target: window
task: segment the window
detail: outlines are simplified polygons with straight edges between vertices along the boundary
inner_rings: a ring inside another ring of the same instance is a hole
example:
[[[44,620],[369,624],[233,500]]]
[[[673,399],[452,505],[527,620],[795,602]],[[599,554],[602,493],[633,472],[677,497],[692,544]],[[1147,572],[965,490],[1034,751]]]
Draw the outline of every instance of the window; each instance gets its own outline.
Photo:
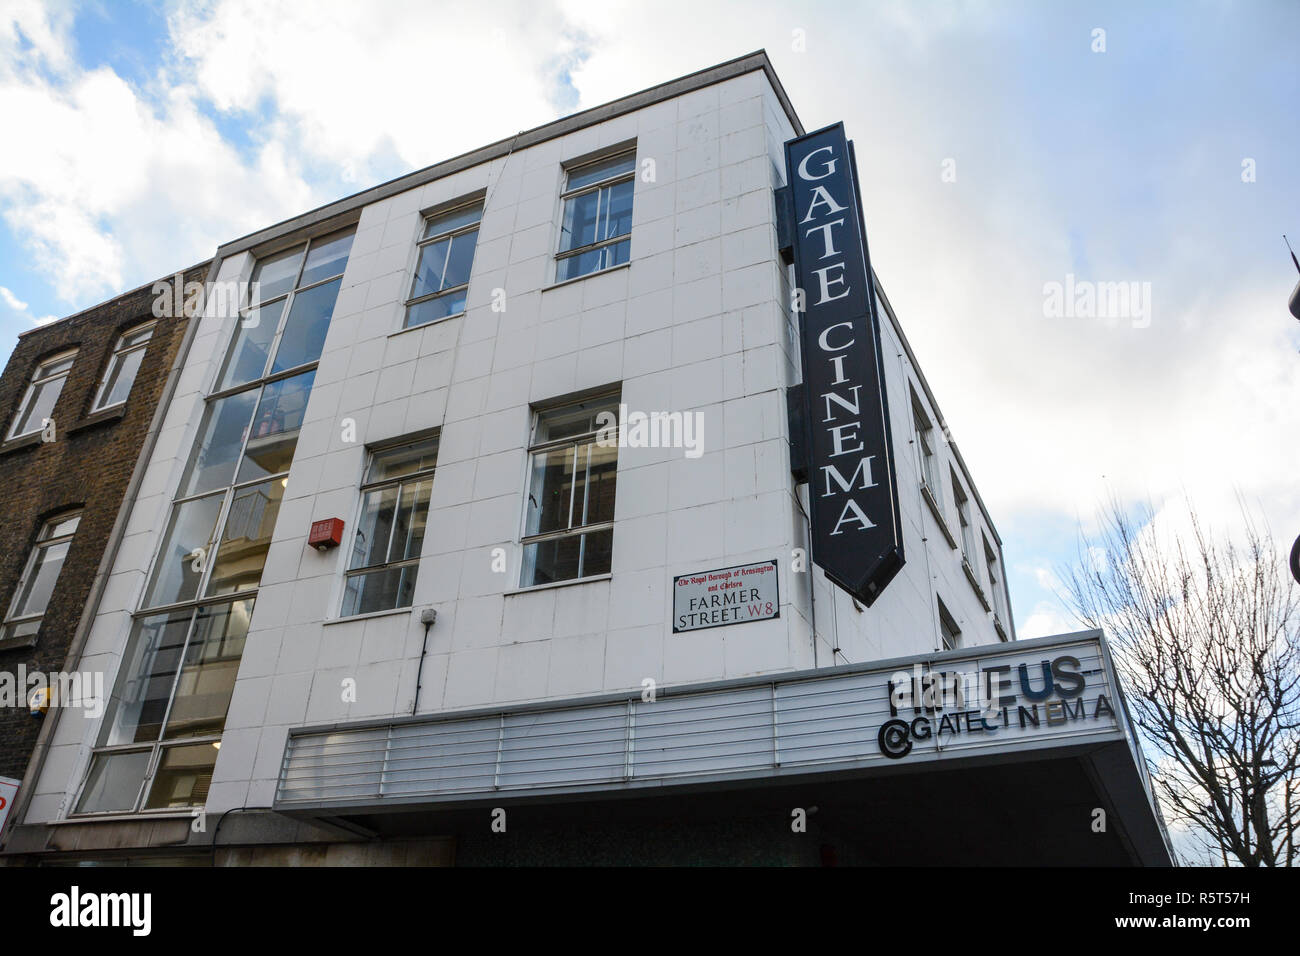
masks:
[[[936,454],[935,429],[914,391],[912,397],[912,405],[917,442],[921,460],[921,476],[923,484],[931,491],[932,495],[938,495],[940,486],[937,475],[938,460]]]
[[[258,298],[241,310],[239,324],[231,341],[216,387],[217,393],[237,388],[256,380],[315,363],[320,357],[353,239],[352,229],[317,239],[259,262],[252,273],[252,286]]]
[[[126,332],[120,337],[108,364],[92,408],[92,412],[119,405],[126,402],[141,364],[154,329],[154,323],[149,323]]]
[[[997,555],[987,537],[983,537],[983,543],[990,588],[995,614],[999,622],[1006,623],[1007,617],[1003,589]]]
[[[16,589],[0,634],[0,645],[8,641],[34,637],[38,631],[80,520],[80,512],[57,516],[43,524]]]
[[[615,394],[536,412],[530,450],[530,480],[525,508],[524,553],[521,586],[527,587],[609,573],[611,565],[617,458],[617,443],[597,438],[602,413],[617,414],[619,397]]]
[[[76,356],[76,349],[49,358],[38,365],[12,424],[8,435],[10,439],[40,432],[49,420]]]
[[[973,527],[971,521],[969,497],[964,493],[961,484],[954,472],[951,477],[953,492],[959,517],[963,559],[973,568],[976,563],[976,554],[974,546]]]
[[[483,205],[481,201],[459,206],[428,218],[419,245],[419,256],[410,295],[407,301],[404,328],[414,327],[465,312],[467,291],[477,240]]]
[[[253,273],[256,296],[241,312],[213,392],[209,395],[144,592],[90,767],[76,804],[76,813],[134,812],[204,805],[254,605],[335,300],[352,243],[351,231],[320,237],[258,262]]]
[[[960,647],[962,642],[960,629],[941,599],[936,597],[943,650],[951,650]]]
[[[254,603],[248,599],[145,616],[137,619],[100,734],[99,745],[77,805],[77,813],[125,812],[195,806],[205,803]]]
[[[563,215],[556,278],[557,282],[582,276],[629,261],[635,163],[635,150],[569,168],[563,200]]]
[[[343,617],[411,606],[426,525],[438,446],[436,437],[372,451],[362,490],[362,501],[347,572],[342,611]]]

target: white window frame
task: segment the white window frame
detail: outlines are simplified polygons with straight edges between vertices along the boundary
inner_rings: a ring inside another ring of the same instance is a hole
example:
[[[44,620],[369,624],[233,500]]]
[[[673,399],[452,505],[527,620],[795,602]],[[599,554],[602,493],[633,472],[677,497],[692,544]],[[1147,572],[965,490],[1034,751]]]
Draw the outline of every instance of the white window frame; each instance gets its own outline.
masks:
[[[920,459],[920,473],[922,486],[928,489],[937,501],[941,491],[938,480],[934,472],[939,464],[937,449],[933,447],[933,437],[935,433],[934,422],[925,410],[916,392],[912,389],[911,394],[914,425]]]
[[[352,614],[343,613],[343,606],[347,599],[348,579],[390,569],[414,566],[418,570],[421,560],[421,555],[354,569],[348,568],[365,509],[367,494],[390,487],[396,487],[398,491],[397,501],[400,508],[401,486],[425,480],[432,480],[436,474],[441,443],[441,433],[434,434],[377,445],[368,449],[350,539],[351,546],[343,563],[343,581],[339,599],[340,619],[358,617],[404,609],[400,606]],[[369,482],[365,481],[376,455],[424,443],[432,444],[434,451],[434,463],[427,468],[397,477]],[[391,551],[392,538],[397,526],[394,520],[385,554]]]
[[[560,273],[564,260],[626,241],[630,242],[632,231],[630,225],[627,233],[603,239],[581,246],[568,249],[563,248],[563,225],[565,212],[570,201],[592,192],[607,190],[624,182],[635,182],[637,168],[636,161],[636,144],[564,165],[565,187],[560,196],[560,227],[557,239],[558,248],[555,257],[555,272],[554,281],[558,284],[577,280],[622,266],[624,264],[608,265],[577,276],[561,278]],[[576,188],[568,188],[573,174],[594,165],[624,158],[629,157],[633,160],[631,169]],[[598,197],[598,218],[601,204]],[[635,208],[635,185],[633,200]]]
[[[936,605],[942,650],[955,650],[963,646],[962,632],[955,619],[940,597],[936,594]],[[947,631],[951,631],[952,636],[950,641]]]
[[[973,553],[975,549],[974,528],[971,517],[970,497],[956,473],[952,470],[951,474],[955,503],[958,512],[961,547],[963,559],[972,570],[976,567],[978,556]]]
[[[0,644],[10,640],[16,640],[10,632],[14,626],[34,622],[41,622],[48,610],[48,604],[37,614],[16,615],[17,608],[27,585],[35,569],[38,555],[53,546],[67,542],[70,547],[79,527],[83,511],[78,508],[54,515],[42,522],[41,528],[30,550],[21,575],[16,586],[0,631]],[[77,518],[77,525],[71,531],[47,538],[46,534],[54,525]],[[67,556],[60,565],[60,576]],[[36,634],[31,635],[34,643]],[[56,576],[55,587],[58,580]]]
[[[127,396],[111,404],[104,404],[108,385],[114,371],[129,353],[146,351],[151,341],[156,322],[150,320],[123,331],[119,336],[116,345],[103,374],[91,411],[93,413],[125,405],[134,386],[135,376],[132,377],[131,385],[128,389]],[[126,339],[147,330],[150,335],[142,341],[130,346],[124,346]]]
[[[444,240],[452,240],[452,247],[457,237],[481,230],[486,197],[479,196],[443,207],[424,215],[421,220],[421,236],[416,243],[416,249],[409,294],[404,302],[400,330],[426,327],[465,314],[468,307],[468,295],[465,308],[445,316],[416,324],[407,324],[412,307],[462,291],[468,292],[471,275],[464,283],[416,296],[414,292],[419,276],[419,266],[424,248]],[[451,228],[427,237],[422,236],[429,223],[473,206],[479,206],[479,216],[474,222]],[[446,279],[446,270],[450,258],[450,248],[443,266],[442,280]],[[476,257],[478,241],[476,236],[474,253]]]
[[[42,377],[42,370],[53,364],[72,359],[74,364],[79,349],[73,348],[55,354],[44,359],[37,365],[30,379],[24,396],[13,418],[6,440],[10,440],[40,433],[44,428],[45,419],[35,427],[21,433],[17,433],[18,423],[24,418],[38,387],[62,378],[64,382],[59,385],[59,392],[55,399],[55,408],[74,365],[70,364],[65,371]]]

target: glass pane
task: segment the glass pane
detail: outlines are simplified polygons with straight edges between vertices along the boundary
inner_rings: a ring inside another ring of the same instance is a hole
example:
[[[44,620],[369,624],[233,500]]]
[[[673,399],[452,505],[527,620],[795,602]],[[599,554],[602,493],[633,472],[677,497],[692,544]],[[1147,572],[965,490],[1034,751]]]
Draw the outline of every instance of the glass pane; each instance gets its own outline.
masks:
[[[451,241],[451,249],[443,284],[443,289],[466,284],[469,280],[477,241],[478,229],[454,237]]]
[[[601,211],[602,218],[600,238],[606,239],[629,234],[631,230],[634,182],[628,181],[613,186],[606,189]]]
[[[255,380],[264,375],[271,346],[287,300],[282,299],[270,305],[254,309],[250,312],[241,316],[231,343],[224,368],[217,387],[222,390]]]
[[[407,310],[404,327],[408,328],[421,325],[465,312],[467,290],[462,289],[411,306]]]
[[[608,268],[628,262],[630,257],[630,241],[625,240],[602,248],[603,258],[599,268]]]
[[[215,734],[222,732],[246,638],[253,601],[249,599],[231,604],[202,608],[198,613],[193,634],[188,644],[163,739]]]
[[[76,357],[75,353],[44,362],[37,369],[33,376],[33,380],[43,380],[61,374],[67,373],[71,368]]]
[[[153,575],[142,606],[152,607],[195,598],[203,569],[209,557],[210,546],[224,497],[224,492],[175,505]]]
[[[263,388],[236,481],[242,483],[255,480],[288,471],[296,446],[315,374],[314,370],[268,384]]]
[[[451,241],[443,240],[422,247],[410,298],[416,298],[442,290],[442,278]]]
[[[479,221],[481,217],[482,203],[474,203],[431,218],[427,222],[423,237],[428,238],[466,226]]]
[[[396,518],[396,524],[388,557],[389,562],[419,557],[425,531],[432,483],[432,479],[425,479],[412,483],[402,485]]]
[[[25,617],[44,613],[70,546],[70,542],[65,540],[56,544],[38,548],[31,571],[15,601],[11,613],[11,617]]]
[[[568,178],[568,189],[576,189],[624,173],[631,172],[635,166],[635,153],[630,152],[623,155],[602,160],[572,169]]]
[[[318,360],[321,354],[341,283],[340,279],[296,294],[285,326],[272,368],[272,374]]]
[[[108,366],[99,401],[95,408],[106,408],[126,401],[145,354],[145,349],[142,348],[114,355]]]
[[[100,744],[106,746],[158,740],[189,628],[192,612],[187,609],[137,620],[127,656],[123,660]]]
[[[89,772],[87,781],[77,808],[78,813],[85,813],[134,810],[139,791],[146,772],[150,756],[149,750],[131,753],[105,754],[96,756]]]
[[[232,478],[259,394],[257,388],[210,402],[206,410],[195,447],[178,492],[178,497],[185,497],[228,485]]]
[[[581,576],[585,577],[589,576],[610,573],[611,564],[613,528],[589,533],[583,536]]]
[[[369,567],[384,563],[388,552],[399,491],[398,485],[367,492],[355,535],[349,569]]]
[[[534,454],[532,460],[532,470],[527,510],[527,525],[526,534],[530,535],[566,529],[570,526],[570,507],[572,492],[574,460],[575,450],[570,447]]]
[[[145,809],[200,806],[206,802],[208,790],[219,749],[213,742],[170,747],[164,750],[145,805]]]
[[[524,551],[524,576],[522,584],[526,587],[573,579],[579,577],[581,535],[574,535],[526,545]]]
[[[31,636],[38,633],[41,623],[41,619],[36,619],[11,623],[5,626],[0,633],[0,639],[14,639]]]
[[[258,284],[258,301],[265,301],[287,293],[294,285],[305,246],[299,246],[294,249],[260,261],[255,268],[252,275],[252,282]]]
[[[602,191],[598,190],[566,200],[561,235],[561,252],[593,243],[597,240],[597,223]]]
[[[615,493],[618,449],[616,445],[603,446],[592,443],[587,446],[588,453],[585,508],[581,515],[575,515],[575,521],[580,520],[584,525],[614,520]]]
[[[61,376],[33,386],[26,403],[15,422],[10,436],[23,435],[39,431],[44,427],[44,421],[50,418],[67,376]]]
[[[429,440],[378,451],[373,454],[366,478],[366,484],[393,479],[435,467],[437,452],[437,439]]]
[[[129,348],[140,345],[149,341],[154,330],[154,325],[150,324],[142,328],[124,334],[118,347],[121,349]]]
[[[544,411],[538,415],[532,443],[537,444],[596,432],[604,423],[616,421],[620,398],[613,396],[605,396],[600,398]],[[602,412],[610,413],[611,418],[600,418]]]
[[[354,237],[354,231],[350,229],[345,232],[314,240],[309,251],[299,286],[307,286],[333,276],[341,276],[344,272]]]
[[[363,573],[349,577],[346,584],[342,615],[349,616],[411,606],[417,574],[417,565],[399,567]]]
[[[257,587],[261,578],[287,479],[278,478],[267,482],[238,490],[234,493],[206,591],[209,596],[234,592]]]
[[[74,534],[78,527],[81,515],[77,513],[65,517],[52,519],[48,521],[40,536],[41,541],[57,537]]]

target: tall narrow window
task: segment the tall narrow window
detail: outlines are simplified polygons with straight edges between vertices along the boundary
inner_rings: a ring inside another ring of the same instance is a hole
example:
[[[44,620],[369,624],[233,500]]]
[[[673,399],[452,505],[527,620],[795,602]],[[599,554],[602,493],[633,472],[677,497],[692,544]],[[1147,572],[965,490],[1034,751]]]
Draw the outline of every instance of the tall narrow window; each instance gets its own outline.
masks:
[[[128,331],[119,338],[100,384],[92,411],[110,408],[126,402],[143,359],[154,328],[152,322]]]
[[[960,647],[962,643],[961,632],[954,619],[941,599],[936,598],[939,620],[940,631],[943,649],[950,650]]]
[[[349,616],[411,606],[425,531],[438,445],[436,437],[372,451],[363,486],[360,517],[357,522],[345,585],[342,615]]]
[[[969,499],[962,487],[961,483],[954,473],[951,478],[954,497],[959,517],[961,537],[962,554],[968,565],[974,569],[977,562],[977,557],[974,545],[974,531],[971,519]]]
[[[259,261],[253,273],[255,298],[242,309],[213,392],[208,398],[143,595],[90,768],[76,804],[76,813],[133,812],[197,806],[205,804],[248,628],[320,356],[352,242],[351,230],[320,237]]]
[[[44,523],[26,563],[24,572],[18,583],[0,634],[0,646],[12,641],[17,645],[34,638],[38,631],[80,520],[80,513],[61,515]]]
[[[37,366],[8,433],[10,439],[40,432],[49,420],[74,362],[77,351],[71,350],[44,360]]]
[[[923,483],[935,497],[940,494],[937,463],[935,433],[934,425],[913,391],[912,397],[914,422],[921,462],[921,475]]]
[[[996,552],[986,537],[983,540],[983,544],[991,594],[995,614],[999,623],[1004,625],[1007,621],[1007,613],[1000,568]]]
[[[468,286],[474,257],[483,206],[482,202],[474,202],[428,217],[419,246],[419,256],[411,290],[406,305],[405,327],[413,327],[465,312]]]
[[[635,166],[635,150],[568,168],[566,176],[566,187],[562,197],[564,206],[556,276],[557,282],[582,276],[629,261]]]
[[[603,437],[601,413],[617,414],[619,396],[612,395],[536,412],[530,451],[530,480],[525,510],[524,553],[521,586],[527,587],[608,573],[611,565],[618,443]]]

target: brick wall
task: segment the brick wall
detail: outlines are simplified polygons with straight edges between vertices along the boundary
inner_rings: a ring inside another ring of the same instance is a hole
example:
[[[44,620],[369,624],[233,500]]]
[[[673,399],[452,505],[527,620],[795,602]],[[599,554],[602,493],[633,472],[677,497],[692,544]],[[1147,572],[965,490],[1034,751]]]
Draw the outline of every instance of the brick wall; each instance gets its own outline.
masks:
[[[54,409],[55,441],[21,440],[0,445],[0,615],[7,613],[33,543],[45,518],[70,508],[84,509],[34,646],[0,650],[0,673],[16,674],[21,663],[30,672],[66,670],[68,652],[145,437],[187,324],[184,318],[159,318],[126,404],[120,413],[89,415],[98,387],[121,332],[151,318],[155,293],[147,286],[22,336],[0,379],[0,434],[7,434],[37,363],[56,353],[76,346],[79,352]],[[21,779],[43,722],[28,713],[24,693],[19,707],[0,707],[0,775]],[[185,282],[205,279],[206,263],[185,272]]]

